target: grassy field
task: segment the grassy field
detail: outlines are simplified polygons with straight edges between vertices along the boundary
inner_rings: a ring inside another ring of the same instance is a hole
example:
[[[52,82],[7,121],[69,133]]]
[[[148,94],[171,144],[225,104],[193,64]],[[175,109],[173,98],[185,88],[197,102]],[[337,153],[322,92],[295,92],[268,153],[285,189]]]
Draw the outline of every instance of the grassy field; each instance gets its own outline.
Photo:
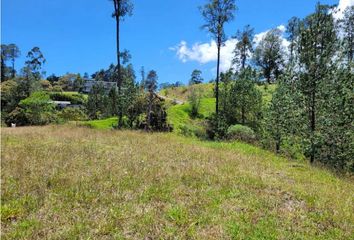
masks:
[[[279,158],[270,153],[246,144],[203,142],[170,134],[150,134],[128,131],[105,131],[69,126],[47,126],[10,129],[2,129],[1,158],[1,207],[2,239],[263,239],[354,239],[354,185],[352,179],[339,178],[327,171]]]

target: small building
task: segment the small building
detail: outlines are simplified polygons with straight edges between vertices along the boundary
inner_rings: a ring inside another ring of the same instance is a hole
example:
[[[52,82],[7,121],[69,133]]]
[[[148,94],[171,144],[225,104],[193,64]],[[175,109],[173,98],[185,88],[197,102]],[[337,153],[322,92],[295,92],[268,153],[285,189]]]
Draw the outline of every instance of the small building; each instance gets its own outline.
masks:
[[[93,87],[93,86],[98,85],[102,85],[107,93],[108,92],[113,88],[116,88],[118,83],[114,82],[97,81],[93,79],[84,79],[84,86],[82,92],[87,94],[91,92]]]
[[[69,107],[71,104],[71,102],[69,101],[51,101],[51,103],[53,103],[57,108],[62,109]]]

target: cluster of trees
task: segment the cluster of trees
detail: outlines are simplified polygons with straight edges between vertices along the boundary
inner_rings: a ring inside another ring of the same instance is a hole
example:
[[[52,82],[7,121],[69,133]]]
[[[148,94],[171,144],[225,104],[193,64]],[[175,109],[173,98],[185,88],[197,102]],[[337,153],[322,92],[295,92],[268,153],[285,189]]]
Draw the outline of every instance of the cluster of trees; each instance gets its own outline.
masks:
[[[286,36],[290,44],[288,50],[282,43],[283,33],[278,29],[269,30],[256,47],[254,41],[253,28],[247,26],[236,34],[237,42],[234,53],[234,67],[227,72],[219,74],[220,50],[225,39],[224,24],[233,19],[236,6],[234,0],[211,0],[202,9],[202,14],[206,21],[205,27],[215,38],[218,48],[217,74],[215,91],[216,99],[216,114],[209,119],[208,135],[212,138],[227,138],[229,133],[242,128],[234,126],[244,126],[252,129],[264,145],[274,149],[278,153],[286,151],[290,152],[296,148],[313,163],[317,162],[334,167],[337,169],[354,171],[353,118],[354,112],[353,103],[353,53],[354,7],[348,8],[345,12],[343,19],[339,20],[334,19],[333,14],[335,7],[326,5],[317,4],[315,12],[303,19],[293,18],[288,22]],[[256,85],[261,79],[268,84],[276,83],[277,86],[270,104],[262,103],[262,95]]]
[[[83,77],[78,72],[77,74],[73,73],[66,73],[65,75],[61,76],[57,76],[54,74],[48,76],[46,80],[42,80],[41,83],[44,89],[50,91],[59,92],[66,91],[70,91],[83,92],[84,88],[85,79],[88,79],[88,75],[86,72]]]
[[[114,87],[107,91],[101,82],[94,85],[92,90],[88,97],[87,112],[90,119],[99,119],[117,116],[120,110],[123,116],[122,122],[120,128],[141,129],[149,131],[168,131],[172,129],[167,123],[167,115],[163,99],[156,94],[158,77],[156,72],[152,70],[148,73],[147,77],[144,76],[140,83],[137,82],[135,72],[132,65],[128,64],[127,66],[121,66],[122,81],[121,96],[118,92],[118,88]],[[115,80],[115,73],[108,79]]]
[[[1,68],[6,70],[1,72],[1,121],[8,125],[15,123],[20,126],[27,125],[42,125],[55,122],[57,123],[69,120],[86,120],[87,118],[85,111],[85,100],[83,96],[79,94],[75,95],[68,95],[62,94],[62,90],[72,90],[81,88],[82,78],[77,74],[67,74],[61,77],[56,77],[55,75],[49,76],[46,81],[43,79],[44,73],[42,69],[46,60],[39,47],[35,47],[30,50],[27,55],[27,59],[24,66],[18,74],[15,69],[15,60],[20,54],[19,48],[13,43],[8,45],[1,45]],[[54,103],[54,101],[69,101],[74,104],[82,106],[82,108],[68,109],[59,109]],[[6,64],[11,61],[11,68]]]

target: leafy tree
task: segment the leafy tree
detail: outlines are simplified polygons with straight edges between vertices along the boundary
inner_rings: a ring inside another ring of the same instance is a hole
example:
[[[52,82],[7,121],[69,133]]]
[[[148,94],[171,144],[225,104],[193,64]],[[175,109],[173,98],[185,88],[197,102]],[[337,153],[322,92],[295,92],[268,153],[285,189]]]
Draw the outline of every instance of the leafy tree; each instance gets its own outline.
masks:
[[[332,14],[330,12],[331,8],[330,6],[317,4],[315,12],[304,19],[302,25],[303,26],[300,34],[299,53],[299,62],[301,69],[298,83],[298,87],[305,99],[305,105],[308,117],[308,121],[307,123],[308,129],[305,136],[309,142],[309,149],[308,153],[311,163],[313,163],[317,154],[320,142],[318,136],[318,129],[317,127],[319,114],[321,113],[324,102],[322,95],[325,86],[324,84],[327,79],[331,78],[331,74],[335,69],[333,61],[338,44],[334,22]]]
[[[40,71],[43,65],[46,61],[39,47],[35,47],[30,51],[28,52],[27,57],[28,60],[25,63],[26,65],[32,73],[36,80],[39,80],[41,76],[41,72]]]
[[[138,91],[138,86],[136,83],[136,77],[134,69],[132,64],[130,64],[124,68],[122,68],[124,88],[122,90],[122,96],[120,96],[120,102],[124,105],[122,106],[123,114],[126,114],[130,105],[134,102],[136,97],[137,97]]]
[[[296,17],[292,17],[288,22],[287,27],[287,38],[290,43],[289,49],[290,51],[290,62],[292,62],[293,61],[298,40],[300,34],[301,26],[301,21],[300,19]]]
[[[144,66],[142,66],[140,72],[141,76],[141,80],[140,85],[141,89],[145,89],[145,71]]]
[[[133,5],[130,0],[113,0],[114,8],[114,12],[112,16],[115,18],[116,22],[116,30],[117,52],[117,64],[118,76],[117,81],[118,91],[118,95],[121,96],[122,84],[121,68],[121,64],[120,39],[120,22],[127,16],[132,15]],[[118,111],[118,128],[122,127],[123,121],[122,123],[123,117],[123,110],[120,105]]]
[[[155,96],[155,92],[157,89],[157,83],[158,77],[156,71],[152,70],[148,73],[145,83],[146,89],[148,93],[148,104],[146,112],[146,128],[145,130],[149,131],[151,130],[152,120],[152,111],[153,103]]]
[[[271,102],[266,114],[266,128],[271,137],[275,144],[275,152],[280,153],[282,144],[285,139],[300,133],[301,131],[301,126],[300,121],[302,121],[302,109],[299,104],[296,97],[297,93],[292,91],[291,85],[282,79],[278,82],[278,86],[273,94]]]
[[[51,91],[52,90],[52,86],[50,82],[47,80],[41,80],[40,83],[42,89],[47,91]]]
[[[201,84],[204,80],[201,75],[202,75],[202,71],[196,69],[194,70],[193,71],[191,75],[190,84],[190,85]]]
[[[77,75],[73,83],[73,90],[75,91],[82,92],[84,87],[84,79],[80,76],[82,75],[78,74]]]
[[[341,21],[341,25],[343,32],[343,52],[347,59],[348,65],[352,64],[354,60],[353,58],[354,54],[354,6],[351,6],[346,9],[344,13],[344,17]]]
[[[16,73],[15,66],[15,59],[19,57],[20,55],[20,51],[17,45],[13,44],[9,44],[7,48],[9,59],[11,60],[12,64],[12,76],[10,77],[15,78]]]
[[[31,96],[25,99],[20,101],[19,106],[13,111],[9,115],[6,121],[9,126],[11,123],[15,123],[20,126],[27,125],[43,125],[54,122],[57,120],[55,113],[55,108],[54,104],[50,102],[50,99],[47,93],[43,92],[34,92]]]
[[[191,111],[190,114],[193,119],[199,115],[200,104],[201,100],[201,95],[200,90],[196,88],[192,88],[190,93],[188,97],[188,101],[191,107]]]
[[[221,47],[224,42],[226,38],[224,30],[224,25],[234,19],[234,14],[236,7],[235,0],[209,0],[209,2],[204,6],[200,9],[205,20],[206,24],[201,27],[208,30],[213,36],[216,41],[217,45],[217,66],[216,89],[216,114],[218,117],[219,111],[219,85],[220,63],[220,55]]]
[[[87,112],[90,119],[98,119],[102,117],[106,111],[106,107],[107,99],[106,97],[104,88],[102,84],[95,84],[92,88],[92,90],[89,95],[86,109],[87,107]]]
[[[20,100],[18,95],[18,83],[14,80],[7,80],[9,81],[2,82],[1,85],[1,109],[2,113],[8,113],[14,110],[19,102]]]
[[[65,108],[58,113],[58,117],[63,121],[83,121],[87,120],[87,116],[83,110],[79,108],[78,108],[69,107]]]
[[[1,45],[1,82],[5,81],[9,78],[9,74],[11,71],[12,70],[7,67],[6,63],[9,59],[9,53],[8,49],[9,49],[8,45],[2,44]]]
[[[233,104],[235,112],[235,118],[237,119],[237,123],[241,123],[243,125],[248,125],[252,127],[256,127],[261,116],[262,104],[262,95],[260,91],[256,87],[255,80],[256,82],[256,76],[255,72],[251,68],[247,68],[240,73],[237,77],[232,86],[230,90],[231,91],[230,95],[231,97],[230,101],[232,106]]]
[[[58,82],[60,78],[58,77],[54,74],[53,74],[49,76],[48,75],[47,79],[53,86],[54,84],[54,83]]]
[[[241,31],[238,31],[236,35],[236,39],[238,40],[234,51],[234,55],[233,64],[236,64],[241,70],[245,69],[246,63],[248,59],[253,52],[253,46],[254,30],[250,25],[246,25],[241,33]]]
[[[25,62],[26,66],[22,69],[22,75],[25,77],[26,87],[27,96],[30,96],[32,92],[38,91],[40,89],[40,85],[39,80],[41,79],[42,73],[41,71],[42,67],[46,61],[43,54],[42,53],[38,47],[34,47],[31,51],[28,52],[27,57],[27,61]]]
[[[201,75],[202,73],[201,71],[196,69],[196,70],[193,71],[191,75],[191,78],[189,82],[190,85],[199,84],[201,84],[203,81],[204,80]]]
[[[267,79],[268,84],[272,83],[272,78],[277,80],[281,73],[284,63],[283,57],[285,54],[282,47],[281,31],[278,29],[274,29],[269,31],[261,41],[255,50],[254,55],[254,60],[257,66],[258,66],[262,69],[264,77]]]
[[[353,85],[354,73],[349,69],[345,67],[338,69],[331,74],[331,77],[326,80],[326,85],[321,92],[321,93],[325,99],[325,104],[322,104],[322,108],[319,112],[316,133],[317,131],[317,143],[318,141],[317,159],[324,164],[335,168],[336,169],[354,172],[354,127],[353,123],[354,115],[354,100],[353,95],[354,89]]]

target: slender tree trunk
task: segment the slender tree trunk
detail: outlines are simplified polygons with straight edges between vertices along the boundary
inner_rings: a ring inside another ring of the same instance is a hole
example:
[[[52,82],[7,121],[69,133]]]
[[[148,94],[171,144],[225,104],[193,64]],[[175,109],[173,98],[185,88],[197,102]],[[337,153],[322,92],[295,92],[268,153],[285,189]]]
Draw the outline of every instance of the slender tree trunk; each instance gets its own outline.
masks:
[[[13,58],[12,61],[12,78],[15,78],[15,58]]]
[[[152,108],[153,94],[151,91],[149,94],[149,101],[147,115],[147,122],[145,128],[146,131],[150,131],[151,129],[151,112]]]
[[[241,108],[241,115],[242,123],[244,126],[245,122],[245,109],[243,105]]]
[[[122,126],[122,122],[123,116],[122,107],[121,88],[122,83],[121,74],[120,54],[120,12],[119,14],[120,8],[120,0],[114,0],[116,23],[116,32],[117,52],[117,60],[118,76],[117,80],[118,94],[119,103],[118,104],[118,128],[121,128]]]
[[[217,70],[216,87],[216,114],[218,118],[219,115],[219,83],[220,67],[220,57],[221,45],[221,41],[222,40],[218,39],[218,48],[217,52],[218,50],[217,63]]]
[[[1,82],[5,81],[5,63],[2,57],[1,59]]]
[[[316,97],[315,92],[313,92],[311,98],[312,96],[311,102],[311,106],[310,118],[311,141],[311,149],[310,162],[313,163],[314,163],[315,159],[315,145],[314,141],[316,126],[316,114],[315,103],[315,99]]]
[[[279,154],[280,152],[280,139],[277,139],[276,142],[276,153]]]

